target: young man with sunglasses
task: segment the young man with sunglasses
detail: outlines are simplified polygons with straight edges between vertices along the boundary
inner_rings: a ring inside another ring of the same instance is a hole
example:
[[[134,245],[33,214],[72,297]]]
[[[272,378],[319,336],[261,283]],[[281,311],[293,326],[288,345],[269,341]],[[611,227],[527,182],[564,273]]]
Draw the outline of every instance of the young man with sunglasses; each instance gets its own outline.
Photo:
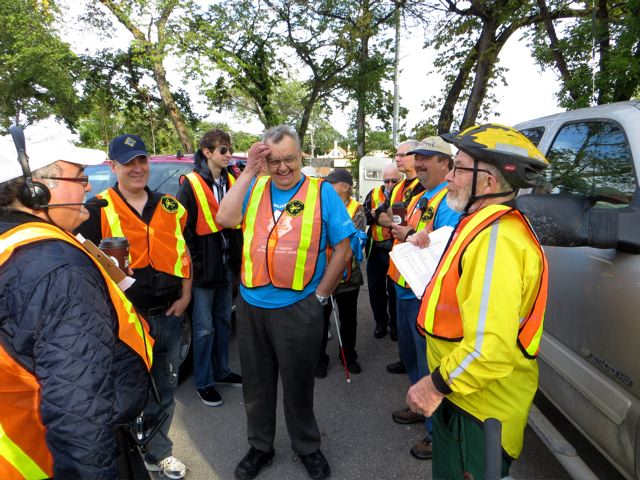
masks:
[[[367,195],[363,205],[368,226],[366,251],[367,259],[366,265],[369,299],[375,323],[374,338],[383,338],[386,334],[389,326],[391,339],[397,342],[396,307],[395,290],[391,281],[387,275],[389,264],[389,254],[393,241],[390,229],[382,226],[377,223],[375,212],[383,203],[387,202],[395,185],[402,180],[401,173],[393,162],[383,168],[383,185],[374,188]]]
[[[102,238],[126,236],[130,245],[130,266],[136,281],[125,293],[138,312],[148,320],[154,340],[152,374],[158,389],[161,404],[151,395],[144,412],[148,425],[157,425],[164,416],[169,415],[150,442],[144,458],[148,471],[157,471],[167,478],[180,480],[186,473],[186,466],[172,455],[172,442],[168,435],[175,405],[174,394],[178,384],[179,357],[182,317],[191,300],[191,261],[182,232],[187,220],[187,211],[173,196],[152,191],[147,187],[150,171],[146,147],[139,135],[125,134],[112,139],[109,148],[110,168],[118,180],[114,186],[96,196],[109,202],[108,206],[101,209],[89,208],[90,218],[76,230],[98,245]]]
[[[250,147],[246,168],[221,203],[216,220],[221,225],[228,228],[242,223],[244,236],[240,296],[237,305],[238,327],[248,438],[250,450],[236,467],[235,477],[242,480],[252,479],[273,459],[274,451],[278,379],[282,380],[285,418],[293,449],[305,466],[310,477],[317,480],[330,476],[329,464],[320,450],[321,436],[313,410],[315,374],[319,359],[324,323],[324,310],[352,256],[349,238],[357,233],[343,202],[331,185],[320,179],[302,175],[302,154],[297,133],[286,124],[266,130],[263,140]],[[332,255],[327,263],[327,246],[332,247]],[[265,166],[267,175],[259,176]]]
[[[224,228],[215,222],[219,204],[236,180],[227,169],[232,153],[230,134],[219,130],[212,130],[205,133],[200,142],[200,147],[194,156],[195,170],[180,179],[181,186],[177,197],[189,214],[185,229],[185,236],[192,258],[194,275],[193,286],[192,339],[194,378],[195,386],[200,398],[205,405],[215,407],[222,405],[223,400],[215,385],[242,386],[242,377],[230,370],[228,349],[231,330],[232,300],[233,287],[240,270],[240,260],[242,245],[242,233],[238,224],[233,228]]]

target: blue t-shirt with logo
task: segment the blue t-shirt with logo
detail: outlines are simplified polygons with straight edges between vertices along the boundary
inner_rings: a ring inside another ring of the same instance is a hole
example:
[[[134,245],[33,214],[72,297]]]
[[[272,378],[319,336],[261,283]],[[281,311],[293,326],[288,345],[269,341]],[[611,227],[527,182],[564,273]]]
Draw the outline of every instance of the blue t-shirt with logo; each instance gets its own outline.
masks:
[[[460,219],[461,213],[453,210],[446,204],[446,196],[439,204],[433,224],[433,229],[435,230],[444,226],[456,227]],[[417,298],[411,289],[400,286],[394,282],[394,286],[396,290],[397,298],[404,300],[414,300]],[[424,198],[430,199],[448,185],[446,181],[440,184],[430,191],[425,191],[422,196]]]
[[[321,280],[326,268],[326,251],[327,243],[332,246],[355,234],[356,230],[343,202],[333,188],[328,182],[323,182],[321,188],[322,228],[320,242],[320,252],[318,256],[314,274],[309,284],[301,291],[274,287],[271,283],[260,287],[250,288],[240,285],[240,292],[245,301],[254,306],[265,308],[279,308],[294,304],[314,292]],[[277,220],[287,204],[298,190],[305,179],[304,174],[300,181],[292,188],[288,190],[281,190],[271,181],[271,194],[274,216]],[[254,179],[243,203],[242,211],[244,216],[252,189],[256,180]]]

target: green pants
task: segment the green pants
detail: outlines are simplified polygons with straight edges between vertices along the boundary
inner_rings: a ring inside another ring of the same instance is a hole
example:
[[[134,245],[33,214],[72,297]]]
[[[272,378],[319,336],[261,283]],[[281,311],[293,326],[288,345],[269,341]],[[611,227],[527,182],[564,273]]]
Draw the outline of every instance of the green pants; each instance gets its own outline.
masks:
[[[433,428],[432,436],[433,442],[433,449],[432,472],[433,480],[480,480],[484,478],[484,439],[483,426],[476,420],[460,411],[445,399],[432,416]],[[502,477],[507,476],[512,460],[503,453],[502,460]]]

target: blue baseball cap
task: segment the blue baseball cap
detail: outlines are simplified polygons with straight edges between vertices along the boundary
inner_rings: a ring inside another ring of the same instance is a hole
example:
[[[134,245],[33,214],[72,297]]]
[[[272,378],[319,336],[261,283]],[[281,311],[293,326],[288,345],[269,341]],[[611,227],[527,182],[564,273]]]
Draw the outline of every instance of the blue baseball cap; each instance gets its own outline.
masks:
[[[128,163],[137,156],[143,156],[147,157],[148,155],[145,143],[139,136],[131,134],[125,134],[117,137],[112,140],[109,146],[108,155],[110,160],[116,161],[123,165]]]

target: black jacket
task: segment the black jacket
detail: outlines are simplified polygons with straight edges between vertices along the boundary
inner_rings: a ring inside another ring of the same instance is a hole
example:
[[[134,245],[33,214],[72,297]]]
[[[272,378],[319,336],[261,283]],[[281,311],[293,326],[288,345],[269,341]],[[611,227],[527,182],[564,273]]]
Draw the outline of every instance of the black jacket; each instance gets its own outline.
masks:
[[[117,478],[115,461],[116,445],[113,427],[134,418],[144,406],[148,390],[148,377],[143,361],[117,337],[117,318],[103,278],[86,253],[62,241],[48,240],[19,248],[0,269],[0,342],[11,357],[36,376],[41,387],[41,416],[46,429],[46,440],[54,461],[54,477],[62,479],[90,478],[95,479]],[[0,234],[23,222],[43,221],[28,214],[0,214]]]
[[[183,177],[177,196],[178,201],[184,206],[188,213],[188,218],[184,233],[185,238],[191,254],[193,269],[193,286],[208,288],[225,285],[227,281],[227,272],[230,268],[235,275],[239,275],[241,258],[243,237],[240,229],[229,229],[203,236],[196,234],[196,228],[198,207],[194,193],[188,180]],[[194,171],[200,174],[208,185],[212,187],[213,180],[211,172],[206,163],[205,158],[199,150],[194,156],[195,165]],[[225,183],[225,191],[229,189],[228,171],[223,168],[221,175]]]

